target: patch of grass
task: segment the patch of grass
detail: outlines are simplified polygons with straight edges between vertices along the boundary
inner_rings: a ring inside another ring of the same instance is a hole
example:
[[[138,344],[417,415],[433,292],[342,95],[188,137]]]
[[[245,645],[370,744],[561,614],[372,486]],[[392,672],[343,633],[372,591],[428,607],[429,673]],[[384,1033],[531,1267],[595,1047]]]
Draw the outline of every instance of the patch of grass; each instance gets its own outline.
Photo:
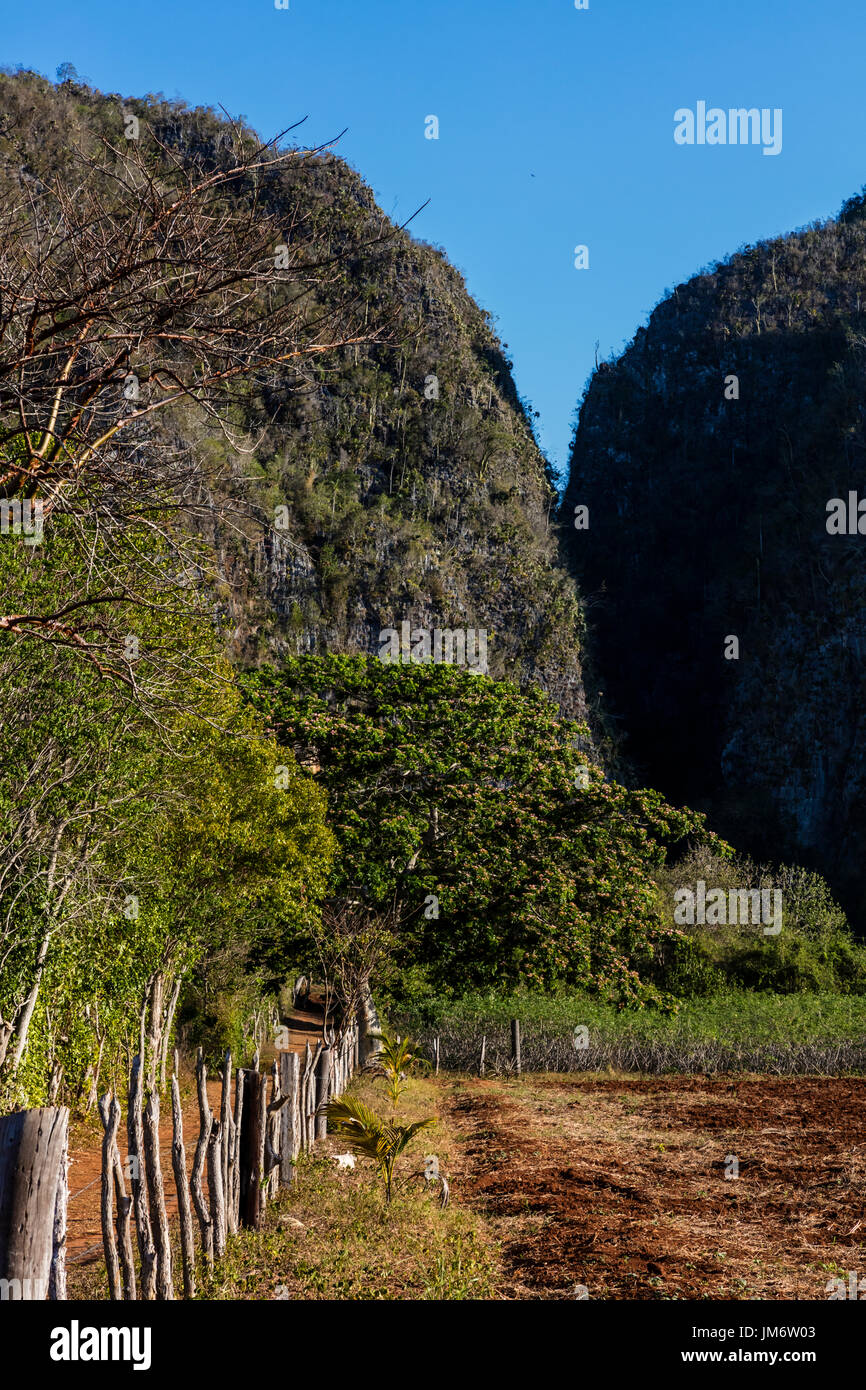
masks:
[[[486,1037],[486,1067],[490,1074],[511,1070],[510,1018],[521,1019],[524,1071],[540,1071],[681,1072],[748,1071],[778,1073],[860,1074],[866,1067],[866,996],[829,993],[798,993],[782,995],[746,990],[726,990],[714,995],[682,1001],[675,1016],[651,1009],[621,1009],[584,994],[474,994],[457,1001],[431,1001],[425,1008],[425,1019],[401,1016],[399,1023],[413,1029],[430,1056],[438,1036],[442,1068],[472,1073],[478,1069],[482,1036]]]
[[[552,995],[519,993],[509,995],[490,993],[468,994],[458,1001],[434,1001],[429,1005],[424,1030],[426,1034],[451,1025],[503,1026],[516,1016],[520,1021],[570,1029],[582,1024],[592,1032],[633,1040],[672,1039],[682,1035],[699,1042],[724,1037],[736,1042],[862,1041],[866,1035],[866,996],[831,993],[776,994],[736,989],[682,1002],[674,1017],[651,1009],[621,1009],[579,992]]]
[[[479,1217],[453,1202],[443,1211],[438,1202],[438,1187],[424,1183],[424,1155],[436,1153],[441,1171],[448,1175],[457,1140],[441,1119],[434,1128],[418,1136],[398,1162],[392,1204],[386,1207],[383,1186],[372,1163],[358,1157],[355,1170],[338,1170],[330,1156],[346,1146],[333,1136],[299,1161],[292,1187],[267,1209],[263,1231],[231,1238],[225,1260],[199,1296],[208,1299],[318,1299],[359,1300],[429,1299],[442,1300],[483,1299],[496,1297],[497,1255]],[[437,1089],[429,1080],[411,1080],[400,1101],[400,1122],[409,1123],[435,1112]],[[382,1083],[363,1076],[350,1089],[372,1107],[382,1106]]]

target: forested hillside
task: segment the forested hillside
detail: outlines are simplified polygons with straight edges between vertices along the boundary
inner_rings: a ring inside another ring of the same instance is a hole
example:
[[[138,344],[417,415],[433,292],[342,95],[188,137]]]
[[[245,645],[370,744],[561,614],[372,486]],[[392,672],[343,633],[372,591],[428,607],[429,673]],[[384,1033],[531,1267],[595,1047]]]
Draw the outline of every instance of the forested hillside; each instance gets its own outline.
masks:
[[[864,524],[857,507],[866,495],[866,235],[862,198],[854,198],[838,218],[738,252],[669,292],[620,358],[600,365],[588,387],[577,423],[563,512],[570,529],[574,570],[590,605],[606,700],[627,731],[627,750],[643,777],[672,797],[707,809],[718,831],[761,854],[812,863],[830,878],[862,925],[866,920],[862,868],[866,839],[866,745],[863,738],[866,571]],[[587,529],[572,526],[578,506],[589,508]]]
[[[235,201],[258,201],[286,236],[273,247],[277,264],[302,240],[318,257],[314,297],[323,316],[340,307],[352,316],[355,342],[339,350],[282,364],[280,372],[236,395],[229,431],[188,404],[158,426],[164,437],[200,456],[210,492],[196,499],[196,523],[215,548],[222,582],[218,590],[234,653],[245,663],[319,650],[378,652],[379,630],[398,626],[487,629],[491,672],[541,682],[571,714],[584,712],[580,659],[582,620],[574,589],[558,560],[554,533],[556,494],[532,433],[529,411],[517,394],[504,346],[444,254],[394,226],[377,207],[368,187],[338,155],[326,149],[246,179],[232,190]],[[91,157],[104,140],[123,147],[135,116],[140,143],[203,173],[226,166],[238,133],[223,115],[154,97],[136,101],[94,91],[72,79],[55,86],[32,73],[0,77],[0,177],[37,181],[65,170],[79,178],[81,153]]]

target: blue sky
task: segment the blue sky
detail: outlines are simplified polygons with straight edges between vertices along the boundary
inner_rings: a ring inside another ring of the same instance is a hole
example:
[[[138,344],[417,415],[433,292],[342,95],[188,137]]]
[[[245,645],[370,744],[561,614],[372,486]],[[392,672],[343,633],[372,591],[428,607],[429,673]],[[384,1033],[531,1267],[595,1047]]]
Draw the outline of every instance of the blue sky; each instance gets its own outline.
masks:
[[[293,0],[277,11],[273,0],[45,0],[25,7],[1,0],[0,62],[50,75],[66,60],[100,89],[130,95],[158,92],[242,114],[268,137],[304,115],[303,142],[316,144],[349,127],[337,149],[367,180],[386,212],[401,221],[427,199],[431,202],[412,227],[420,238],[444,248],[479,302],[492,312],[513,359],[518,389],[540,413],[538,437],[556,466],[566,465],[572,416],[596,356],[622,349],[666,289],[743,244],[831,215],[866,182],[866,109],[863,104],[866,19],[864,0],[593,0],[580,12],[571,0]],[[783,109],[783,147],[776,158],[753,146],[678,146],[673,140],[674,112],[703,100],[710,106]],[[589,246],[589,270],[574,269],[574,247]],[[439,140],[425,140],[425,117],[439,118]]]

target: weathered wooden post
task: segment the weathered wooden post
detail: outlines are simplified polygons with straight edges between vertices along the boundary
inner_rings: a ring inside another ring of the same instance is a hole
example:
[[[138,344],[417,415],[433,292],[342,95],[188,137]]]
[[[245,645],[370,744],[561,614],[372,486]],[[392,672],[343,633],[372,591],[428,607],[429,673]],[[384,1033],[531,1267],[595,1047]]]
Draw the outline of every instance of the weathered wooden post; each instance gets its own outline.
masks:
[[[226,1050],[223,1063],[220,1117],[221,1133],[221,1153],[223,1188],[224,1195],[229,1193],[229,1164],[231,1141],[231,1091],[232,1059],[230,1050]]]
[[[440,1065],[440,1037],[437,1035],[434,1041],[435,1074],[439,1075]]]
[[[266,1102],[266,1079],[257,1070],[247,1069],[245,1073],[241,1122],[240,1163],[240,1226],[250,1229],[259,1229],[261,1223],[262,1193],[261,1189],[264,1161],[266,1109],[262,1104],[263,1094]]]
[[[482,1039],[479,1069],[479,1075],[483,1077],[485,1073],[486,1043],[486,1035],[482,1035]]]
[[[190,1182],[190,1190],[200,1226],[202,1249],[209,1267],[213,1266],[213,1224],[207,1202],[204,1195],[203,1180],[211,1129],[213,1123],[206,1090],[207,1072],[201,1048],[198,1048],[196,1071],[200,1126]]]
[[[154,1241],[157,1253],[157,1297],[161,1300],[173,1301],[172,1258],[170,1233],[162,1174],[159,1143],[160,1109],[158,1090],[154,1087],[148,1098],[144,1114],[144,1133],[146,1169],[149,1201]]]
[[[179,1065],[178,1052],[174,1052],[174,1069],[171,1084],[173,1133],[172,1152],[172,1162],[178,1205],[180,1228],[184,1292],[185,1298],[195,1297],[195,1249],[189,1188],[187,1180],[182,1111],[178,1075]]]
[[[521,1074],[521,1033],[519,1020],[515,1018],[511,1022],[512,1058],[514,1065],[514,1069],[517,1074]]]
[[[225,1256],[226,1238],[226,1218],[222,1170],[222,1150],[220,1128],[220,1121],[213,1117],[207,1148],[207,1167],[214,1255],[216,1259],[221,1259]]]
[[[231,1198],[229,1206],[230,1216],[230,1232],[235,1235],[239,1229],[240,1189],[240,1152],[241,1130],[244,1084],[244,1071],[239,1067],[236,1072],[235,1089],[235,1107],[232,1131]]]
[[[273,1201],[279,1193],[280,1173],[280,1165],[278,1160],[279,1148],[279,1137],[281,1125],[280,1112],[283,1107],[281,1102],[284,1098],[281,1093],[279,1060],[275,1059],[272,1065],[271,1072],[272,1083],[270,1104],[266,1105],[266,1128],[264,1197],[266,1201]]]
[[[284,1052],[279,1055],[281,1095],[289,1095],[290,1099],[283,1108],[280,1117],[280,1180],[282,1185],[287,1186],[292,1182],[294,1170],[294,1162],[300,1150],[299,1076],[299,1058],[297,1054]]]
[[[323,1046],[318,1062],[316,1071],[315,1136],[317,1140],[326,1138],[327,1132],[327,1117],[323,1111],[330,1097],[332,1073],[332,1048]]]
[[[302,1146],[305,1150],[310,1148],[312,1140],[310,1123],[311,1105],[311,1092],[314,1097],[315,1087],[313,1072],[315,1061],[310,1044],[308,1041],[305,1045],[305,1056],[301,1080],[301,1112]]]
[[[62,1147],[61,1160],[57,1186],[53,1230],[53,1247],[49,1286],[49,1300],[54,1301],[67,1300],[66,1267],[67,1214],[68,1194],[68,1136]]]
[[[5,1280],[4,1289],[7,1297],[40,1301],[46,1298],[51,1283],[58,1187],[63,1171],[68,1131],[68,1108],[45,1107],[0,1117],[0,1279]]]
[[[146,1180],[142,1111],[141,1107],[142,1087],[141,1053],[133,1058],[128,1099],[127,1129],[128,1156],[130,1168],[130,1179],[138,1245],[141,1263],[141,1283],[142,1299],[150,1301],[156,1298],[156,1250],[151,1229]]]
[[[123,1281],[123,1296],[125,1301],[134,1301],[136,1297],[136,1280],[133,1245],[131,1231],[132,1197],[127,1195],[122,1165],[118,1147],[115,1141],[113,1156],[115,1200],[117,1209],[116,1224],[116,1231]]]
[[[121,1117],[121,1106],[112,1092],[108,1092],[99,1099],[98,1108],[104,1131],[102,1148],[101,1177],[101,1224],[110,1298],[118,1302],[122,1299],[120,1268],[114,1223],[114,1148]]]

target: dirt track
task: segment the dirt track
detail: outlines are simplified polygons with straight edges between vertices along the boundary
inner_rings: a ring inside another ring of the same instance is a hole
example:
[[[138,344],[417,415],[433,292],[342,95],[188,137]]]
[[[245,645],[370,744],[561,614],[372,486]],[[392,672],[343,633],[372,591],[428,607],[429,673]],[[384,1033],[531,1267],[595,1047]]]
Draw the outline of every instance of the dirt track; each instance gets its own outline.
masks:
[[[455,1198],[481,1209],[502,1245],[506,1298],[575,1298],[578,1284],[594,1299],[827,1299],[827,1280],[850,1270],[866,1273],[866,1081],[858,1079],[739,1077],[640,1077],[603,1079],[536,1076],[510,1081],[465,1080],[446,1084],[445,1103],[462,1139],[464,1155],[454,1183]],[[733,1168],[729,1156],[738,1158],[739,1178],[725,1177]]]
[[[100,1210],[101,1192],[101,1129],[79,1126],[73,1131],[70,1150],[67,1250],[70,1263],[98,1263],[103,1259]],[[313,1047],[321,1036],[322,1020],[321,999],[313,995],[309,1009],[293,1013],[289,1022],[289,1051],[302,1053],[308,1040]],[[177,1205],[171,1162],[172,1132],[170,1095],[168,1091],[161,1101],[160,1158],[165,1188],[167,1208],[170,1218],[176,1217]],[[183,1099],[182,1109],[188,1174],[191,1174],[199,1128],[199,1116],[194,1079],[188,1075],[181,1080]],[[212,1111],[219,1115],[221,1084],[218,1079],[207,1081],[208,1099]],[[118,1141],[122,1158],[126,1157],[126,1105],[122,1097],[123,1115]],[[276,1054],[273,1049],[263,1048],[262,1067],[268,1066]]]

